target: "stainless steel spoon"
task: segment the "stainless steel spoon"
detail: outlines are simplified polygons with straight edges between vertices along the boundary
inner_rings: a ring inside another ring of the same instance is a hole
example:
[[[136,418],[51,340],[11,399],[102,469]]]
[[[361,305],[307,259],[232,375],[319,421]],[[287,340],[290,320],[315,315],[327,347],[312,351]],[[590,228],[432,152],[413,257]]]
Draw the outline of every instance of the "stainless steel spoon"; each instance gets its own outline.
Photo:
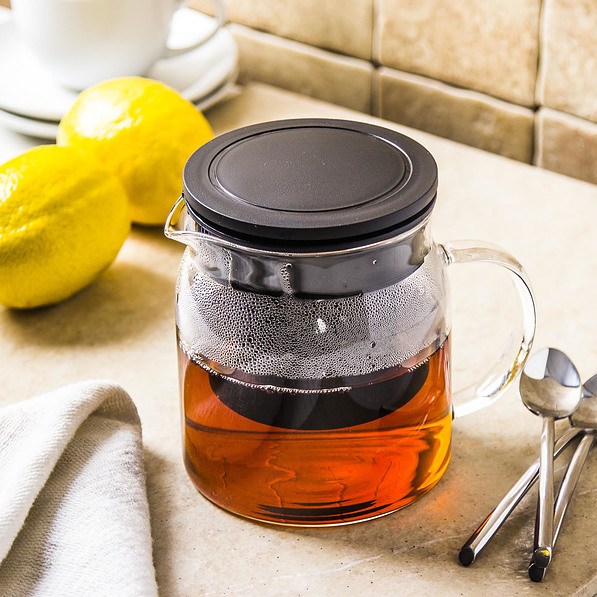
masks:
[[[575,428],[584,430],[584,435],[572,457],[562,480],[556,501],[554,515],[553,547],[557,541],[565,515],[588,455],[595,441],[597,429],[597,373],[584,383],[582,389],[582,398],[578,407],[570,416],[570,421]],[[533,561],[529,567],[529,577],[534,581],[539,582],[543,580],[546,572],[546,567],[539,567]]]
[[[571,415],[577,407],[581,398],[581,384],[579,374],[571,360],[562,352],[553,348],[545,348],[534,354],[527,362],[521,375],[520,390],[522,401],[531,412],[543,417],[541,440],[539,482],[539,493],[535,542],[536,546],[533,556],[533,563],[540,568],[546,568],[551,560],[552,552],[554,521],[554,493],[553,470],[554,448],[554,421]]]
[[[474,562],[476,558],[496,533],[518,504],[535,483],[539,475],[540,460],[536,460],[525,472],[510,490],[470,537],[460,550],[458,557],[459,563],[464,566],[468,566]],[[558,457],[576,438],[582,434],[582,430],[573,428],[565,431],[555,444],[554,458]]]

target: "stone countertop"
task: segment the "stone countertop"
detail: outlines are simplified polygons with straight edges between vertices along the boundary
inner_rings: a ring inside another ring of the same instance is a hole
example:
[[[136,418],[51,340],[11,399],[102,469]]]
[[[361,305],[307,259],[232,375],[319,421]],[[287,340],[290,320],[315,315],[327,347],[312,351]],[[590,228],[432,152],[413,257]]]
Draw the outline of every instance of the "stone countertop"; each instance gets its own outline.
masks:
[[[414,505],[384,518],[352,526],[304,530],[263,525],[228,514],[201,497],[188,480],[182,464],[173,305],[174,285],[182,247],[164,238],[160,230],[135,227],[115,263],[92,286],[60,305],[27,313],[0,309],[1,404],[7,404],[75,381],[92,378],[109,378],[125,386],[139,407],[143,428],[157,580],[163,597],[207,595],[297,596],[302,595],[508,595],[591,596],[597,592],[597,571],[593,541],[597,528],[594,504],[597,491],[597,458],[590,458],[569,511],[549,574],[542,585],[529,582],[526,571],[533,535],[535,494],[527,497],[474,565],[463,569],[455,562],[458,548],[537,455],[540,421],[523,409],[515,388],[490,408],[454,422],[453,459],[442,481]],[[384,123],[417,139],[432,152],[440,167],[439,199],[431,222],[436,239],[477,238],[503,245],[526,266],[535,290],[538,307],[538,332],[535,346],[556,345],[574,358],[584,380],[597,371],[597,320],[595,310],[597,259],[593,230],[597,217],[597,187],[391,123]],[[473,265],[453,270],[454,374],[456,386],[488,367],[506,336],[513,299],[508,283],[485,265]],[[373,117],[256,84],[245,88],[207,113],[216,133],[261,121],[295,117],[332,117],[376,121]],[[36,143],[32,140],[0,129],[0,162]]]

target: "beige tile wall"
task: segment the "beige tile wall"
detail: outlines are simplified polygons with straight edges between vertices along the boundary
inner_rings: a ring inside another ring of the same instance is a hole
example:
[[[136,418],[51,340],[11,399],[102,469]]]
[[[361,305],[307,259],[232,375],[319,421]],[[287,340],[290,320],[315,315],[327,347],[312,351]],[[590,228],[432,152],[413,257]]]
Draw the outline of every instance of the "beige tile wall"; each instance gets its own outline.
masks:
[[[341,55],[308,45],[251,29],[240,25],[233,25],[231,29],[239,47],[240,61],[240,82],[255,80],[262,81],[300,93],[316,97],[363,112],[371,113],[372,79],[374,68],[369,61]]]
[[[265,32],[343,54],[370,60],[372,55],[373,21],[373,0],[224,0],[229,20]],[[191,0],[190,5],[204,12],[213,14],[213,2],[209,0]]]
[[[376,58],[380,64],[404,71],[419,74],[465,88],[472,89],[525,106],[533,106],[538,53],[539,0],[502,0],[498,2],[485,0],[378,0],[377,27],[374,45]]]
[[[512,158],[597,183],[597,0],[338,0],[225,0],[229,19],[238,25],[233,30],[241,51],[241,80],[259,80],[371,113]],[[210,0],[192,0],[191,5],[209,13]]]
[[[541,107],[537,113],[536,122],[537,150],[535,156],[535,163],[542,167],[597,184],[597,124],[590,123],[583,119],[549,108]]]
[[[544,0],[544,7],[542,23],[541,50],[542,59],[537,88],[537,104],[546,106],[579,116],[597,124],[597,0]]]
[[[382,67],[375,72],[377,112],[381,117],[493,152],[521,161],[530,162],[533,155],[533,111],[471,90],[456,88],[434,80]]]

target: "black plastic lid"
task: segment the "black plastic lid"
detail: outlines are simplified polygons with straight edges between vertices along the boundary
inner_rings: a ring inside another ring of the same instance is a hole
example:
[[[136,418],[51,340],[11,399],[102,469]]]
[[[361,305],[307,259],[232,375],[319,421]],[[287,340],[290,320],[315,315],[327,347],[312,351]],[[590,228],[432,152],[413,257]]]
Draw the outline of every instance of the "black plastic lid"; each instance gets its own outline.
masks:
[[[188,160],[183,172],[184,197],[191,216],[216,234],[248,240],[253,244],[280,247],[305,243],[312,245],[339,245],[358,238],[371,240],[410,229],[432,210],[437,188],[437,166],[431,154],[422,146],[410,138],[391,130],[365,123],[324,119],[298,119],[264,123],[235,130],[214,139],[197,150]]]

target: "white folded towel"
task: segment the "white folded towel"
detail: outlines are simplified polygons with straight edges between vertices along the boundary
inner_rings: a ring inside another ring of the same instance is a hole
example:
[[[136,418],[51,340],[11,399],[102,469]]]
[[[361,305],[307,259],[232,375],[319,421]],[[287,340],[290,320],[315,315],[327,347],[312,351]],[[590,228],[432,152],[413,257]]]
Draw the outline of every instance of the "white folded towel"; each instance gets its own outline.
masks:
[[[77,384],[0,410],[0,595],[12,597],[30,596],[51,597],[87,596],[134,597],[157,596],[157,589],[152,559],[152,549],[139,416],[131,399],[123,389],[114,384],[98,381]]]

